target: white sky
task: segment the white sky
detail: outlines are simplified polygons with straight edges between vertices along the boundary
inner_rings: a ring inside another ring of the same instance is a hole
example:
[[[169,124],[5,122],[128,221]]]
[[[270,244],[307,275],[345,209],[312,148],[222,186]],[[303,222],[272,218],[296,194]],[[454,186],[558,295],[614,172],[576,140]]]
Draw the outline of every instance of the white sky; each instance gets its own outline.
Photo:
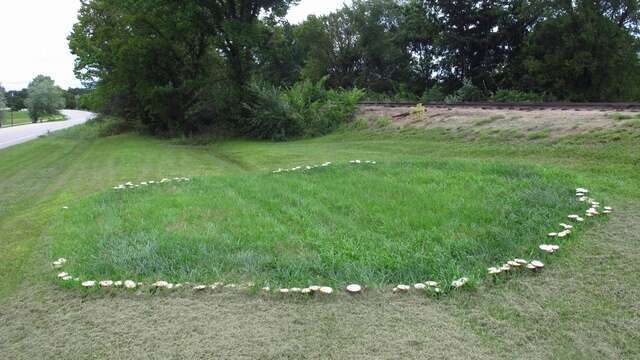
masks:
[[[68,44],[66,39],[77,19],[77,12],[80,6],[80,0],[0,0],[0,60],[0,83],[8,90],[17,90],[26,87],[33,78],[40,74],[50,76],[55,80],[56,84],[64,88],[81,86],[80,82],[75,78],[73,71],[74,57],[69,51]],[[350,0],[302,0],[299,5],[291,9],[287,17],[291,23],[298,23],[302,21],[310,14],[326,14],[337,9]]]

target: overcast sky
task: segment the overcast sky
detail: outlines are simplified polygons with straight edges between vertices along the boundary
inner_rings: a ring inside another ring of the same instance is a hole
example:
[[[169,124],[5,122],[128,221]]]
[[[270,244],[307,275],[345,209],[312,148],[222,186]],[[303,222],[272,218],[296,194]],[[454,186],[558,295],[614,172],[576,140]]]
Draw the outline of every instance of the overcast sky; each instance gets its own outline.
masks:
[[[37,74],[44,74],[52,77],[58,85],[64,88],[81,86],[80,82],[76,79],[73,73],[73,64],[74,58],[69,51],[66,39],[76,21],[77,14],[80,4],[80,0],[0,0],[0,59],[0,83],[8,90],[23,89]],[[288,18],[290,22],[295,23],[301,22],[310,14],[326,14],[342,6],[345,0],[302,0],[299,5],[291,9]]]

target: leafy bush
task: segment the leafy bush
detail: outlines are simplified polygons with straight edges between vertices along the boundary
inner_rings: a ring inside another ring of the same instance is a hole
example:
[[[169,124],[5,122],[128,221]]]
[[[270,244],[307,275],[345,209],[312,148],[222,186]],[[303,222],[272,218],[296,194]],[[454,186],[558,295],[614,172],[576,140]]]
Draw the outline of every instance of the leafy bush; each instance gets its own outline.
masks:
[[[465,79],[462,86],[456,91],[456,95],[458,96],[460,100],[464,102],[468,102],[481,101],[486,99],[486,98],[482,91],[469,80]]]
[[[502,89],[497,91],[490,99],[491,101],[500,102],[544,102],[544,97],[543,95],[531,92],[525,92],[517,90],[510,90]]]
[[[324,85],[324,79],[318,82],[306,81],[300,82],[285,90],[253,84],[252,89],[253,101],[245,106],[249,114],[247,121],[247,135],[263,139],[284,140],[299,137],[309,137],[322,135],[331,132],[347,121],[356,111],[358,103],[365,93],[360,90],[327,90]]]
[[[423,103],[434,102],[440,102],[444,101],[446,96],[441,86],[439,85],[434,85],[433,87],[426,89],[422,96],[421,100]]]

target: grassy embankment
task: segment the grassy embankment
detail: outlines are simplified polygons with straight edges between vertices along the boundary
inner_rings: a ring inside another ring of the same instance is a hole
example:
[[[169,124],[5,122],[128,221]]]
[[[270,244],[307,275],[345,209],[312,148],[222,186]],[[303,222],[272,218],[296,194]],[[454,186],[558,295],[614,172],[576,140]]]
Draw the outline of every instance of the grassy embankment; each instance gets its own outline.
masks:
[[[303,339],[320,339],[332,356],[355,354],[364,347],[370,356],[444,354],[465,359],[474,348],[474,358],[508,353],[517,357],[516,347],[543,357],[582,358],[631,358],[638,353],[638,271],[637,235],[640,230],[640,163],[636,127],[554,141],[507,141],[409,129],[397,131],[346,131],[318,139],[286,143],[228,141],[205,146],[186,145],[129,134],[97,138],[94,124],[0,151],[0,234],[0,275],[4,328],[1,342],[11,355],[48,351],[70,356],[76,348],[42,340],[40,330],[58,326],[79,343],[99,339],[78,327],[84,316],[106,318],[98,306],[129,314],[129,319],[104,326],[112,341],[121,341],[136,321],[146,327],[139,299],[110,300],[99,295],[89,304],[73,306],[80,322],[61,322],[68,316],[63,303],[75,303],[79,295],[52,286],[50,260],[63,252],[82,275],[156,275],[188,280],[251,274],[259,280],[284,282],[334,278],[337,284],[353,279],[376,285],[403,279],[408,281],[470,273],[478,279],[486,261],[530,254],[549,229],[575,208],[571,190],[578,185],[592,189],[595,196],[615,205],[618,211],[609,221],[598,222],[565,245],[544,274],[527,280],[521,279],[436,301],[409,298],[398,307],[392,306],[398,299],[366,297],[356,302],[338,297],[335,304],[272,304],[272,310],[254,314],[255,298],[225,299],[238,308],[233,311],[217,300],[217,323],[238,321],[240,314],[257,326],[213,330],[224,342],[211,347],[232,355],[231,345],[259,334],[270,339],[275,321],[297,321],[289,315],[299,310],[317,319],[303,338],[289,337],[288,346],[323,349]],[[117,183],[175,176],[194,176],[193,182],[119,194],[108,190]],[[171,299],[149,300],[147,305],[189,317],[201,317],[203,309],[193,301],[188,307]],[[277,357],[298,354],[273,338],[270,346],[244,345],[245,354]],[[304,174],[270,174],[271,169],[332,161],[343,165]],[[199,333],[194,337],[204,340],[208,331],[174,319],[170,327]],[[37,331],[28,319],[53,304],[61,308],[45,318],[38,314]],[[344,163],[352,159],[376,159],[378,166],[353,167]],[[173,353],[152,339],[134,347]],[[96,347],[93,354],[113,354],[114,348]],[[352,336],[364,336],[374,342],[365,345]],[[204,356],[212,353],[196,348],[190,354]],[[365,329],[385,323],[375,334]],[[287,337],[288,330],[276,328],[275,333]],[[153,326],[160,339],[164,326]],[[347,309],[364,312],[356,318]],[[123,346],[115,354],[127,355]],[[34,336],[22,337],[27,328]],[[408,346],[389,352],[394,346]]]

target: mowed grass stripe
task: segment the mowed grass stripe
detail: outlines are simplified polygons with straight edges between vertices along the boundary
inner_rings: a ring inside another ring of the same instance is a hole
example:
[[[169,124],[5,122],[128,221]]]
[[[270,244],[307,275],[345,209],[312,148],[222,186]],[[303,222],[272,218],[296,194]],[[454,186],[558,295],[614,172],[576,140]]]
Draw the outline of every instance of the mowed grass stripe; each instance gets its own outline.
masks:
[[[572,193],[572,180],[552,172],[490,162],[434,161],[400,162],[375,165],[343,165],[301,173],[268,174],[194,179],[192,183],[164,185],[122,193],[106,192],[79,203],[61,221],[54,232],[54,255],[71,259],[69,272],[87,278],[132,278],[151,281],[155,279],[200,282],[252,280],[262,284],[290,286],[319,282],[333,284],[356,282],[379,286],[394,282],[422,281],[429,279],[448,281],[460,276],[482,279],[486,267],[513,257],[531,257],[549,229],[580,208]]]

